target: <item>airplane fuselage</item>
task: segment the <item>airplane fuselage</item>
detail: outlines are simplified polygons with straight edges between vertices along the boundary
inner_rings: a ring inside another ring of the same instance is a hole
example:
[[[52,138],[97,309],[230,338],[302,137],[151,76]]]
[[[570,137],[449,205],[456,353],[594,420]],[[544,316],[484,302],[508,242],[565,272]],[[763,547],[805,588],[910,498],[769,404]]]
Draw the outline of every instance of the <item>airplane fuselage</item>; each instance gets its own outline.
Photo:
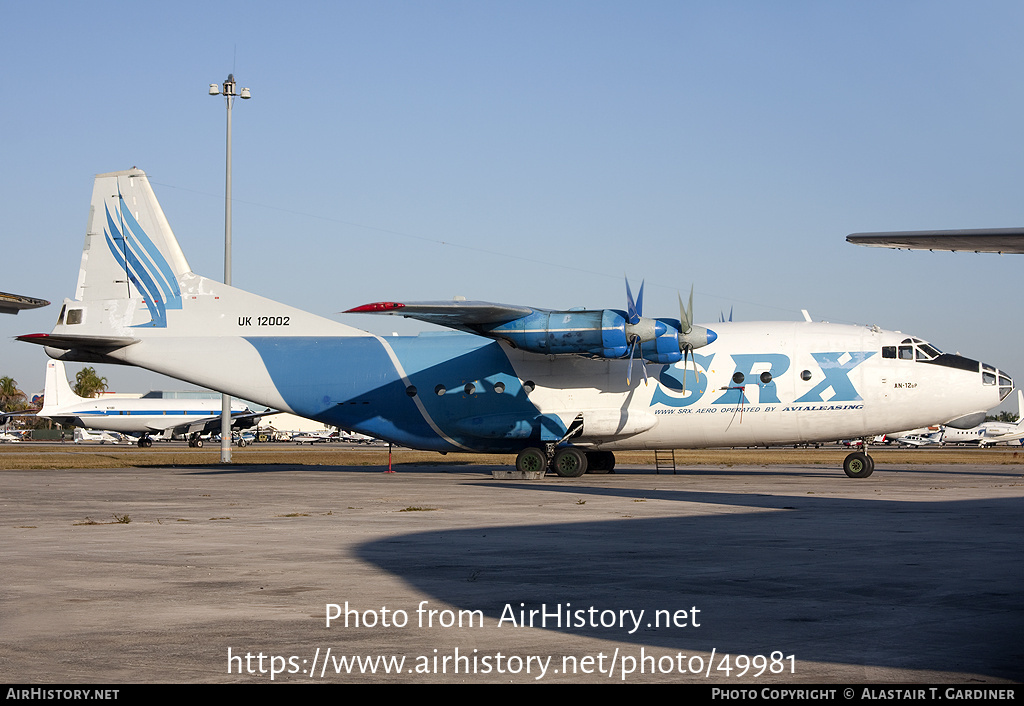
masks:
[[[52,416],[56,419],[65,419],[76,425],[87,429],[112,431],[131,434],[154,433],[220,414],[221,410],[221,400],[154,400],[132,399],[108,400],[98,399],[94,404],[80,405],[44,416]],[[233,409],[240,412],[245,408],[235,403]]]
[[[605,449],[652,449],[822,441],[880,434],[898,424],[919,426],[963,415],[965,400],[972,400],[976,413],[996,405],[1009,389],[984,380],[979,363],[958,357],[956,365],[882,357],[882,346],[895,346],[906,336],[869,327],[796,322],[718,324],[720,340],[702,349],[688,364],[648,365],[651,382],[625,384],[627,361],[527,354],[499,342],[464,334],[385,338],[245,338],[256,349],[276,387],[294,413],[412,447],[438,450],[516,451],[525,445],[560,441],[579,418],[583,428],[571,437],[573,444]],[[315,380],[296,379],[293,362],[298,359],[319,372]]]

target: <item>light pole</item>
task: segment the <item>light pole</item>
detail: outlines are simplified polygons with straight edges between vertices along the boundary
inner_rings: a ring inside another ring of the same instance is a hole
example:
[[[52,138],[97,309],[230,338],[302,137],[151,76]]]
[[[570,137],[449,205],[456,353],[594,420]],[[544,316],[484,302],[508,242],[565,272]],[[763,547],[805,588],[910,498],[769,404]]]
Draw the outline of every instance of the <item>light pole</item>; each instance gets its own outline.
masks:
[[[225,217],[225,236],[224,281],[225,285],[231,285],[231,226],[232,216],[231,212],[232,146],[232,128],[231,117],[233,100],[237,96],[248,100],[251,96],[248,88],[242,88],[240,93],[236,93],[236,84],[233,74],[229,74],[222,86],[210,84],[209,95],[214,96],[224,94],[227,112],[226,145]],[[222,393],[221,436],[221,463],[231,463],[231,396]]]

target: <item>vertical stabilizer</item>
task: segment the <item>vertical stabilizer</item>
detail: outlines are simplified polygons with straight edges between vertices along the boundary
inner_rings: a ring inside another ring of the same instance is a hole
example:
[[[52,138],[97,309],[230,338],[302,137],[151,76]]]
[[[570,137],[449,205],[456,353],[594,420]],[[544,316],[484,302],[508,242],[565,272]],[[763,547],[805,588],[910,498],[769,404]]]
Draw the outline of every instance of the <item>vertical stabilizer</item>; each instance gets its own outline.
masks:
[[[76,296],[77,301],[136,299],[143,302],[152,320],[150,326],[167,327],[167,310],[181,309],[182,301],[178,278],[190,269],[144,172],[135,168],[129,170],[98,175],[95,180]]]
[[[86,401],[85,399],[75,394],[67,380],[65,367],[62,361],[52,360],[47,363],[44,392],[44,405],[38,416],[58,415],[67,406]]]

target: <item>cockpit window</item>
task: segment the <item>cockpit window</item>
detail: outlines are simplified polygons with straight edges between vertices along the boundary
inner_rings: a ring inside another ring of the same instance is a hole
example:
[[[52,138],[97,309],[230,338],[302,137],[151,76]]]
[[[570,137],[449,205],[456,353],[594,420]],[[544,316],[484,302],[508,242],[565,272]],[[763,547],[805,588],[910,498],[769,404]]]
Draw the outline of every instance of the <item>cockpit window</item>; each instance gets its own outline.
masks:
[[[907,338],[902,341],[900,346],[884,346],[882,349],[882,357],[904,360],[932,361],[938,358],[942,355],[941,351],[927,342],[914,338]]]

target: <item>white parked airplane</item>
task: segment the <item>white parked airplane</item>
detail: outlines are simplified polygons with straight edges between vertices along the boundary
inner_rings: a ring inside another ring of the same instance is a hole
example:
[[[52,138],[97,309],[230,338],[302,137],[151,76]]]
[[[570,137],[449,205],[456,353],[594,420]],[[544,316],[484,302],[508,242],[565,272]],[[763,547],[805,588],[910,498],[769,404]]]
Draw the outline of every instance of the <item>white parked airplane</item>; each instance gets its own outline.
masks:
[[[477,302],[382,303],[358,307],[354,311],[399,314],[443,324],[460,331],[451,335],[384,338],[197,276],[191,270],[141,169],[96,176],[76,297],[65,300],[53,332],[18,337],[45,346],[51,358],[131,364],[392,443],[429,450],[513,453],[521,470],[551,468],[564,477],[613,467],[615,450],[785,444],[865,437],[938,423],[972,427],[1013,388],[1008,376],[978,361],[943,353],[923,341],[874,327],[805,322],[722,322],[713,331],[690,324],[690,312],[682,307],[680,319],[642,317],[642,295],[625,310],[559,311]],[[843,469],[853,477],[869,476],[875,464],[863,451],[849,454]],[[636,364],[653,383],[641,386],[630,372]]]
[[[930,428],[925,428],[892,434],[885,435],[885,443],[894,442],[900,445],[919,447],[938,445],[942,443],[944,432],[943,427],[938,427],[930,430]]]
[[[44,396],[44,405],[37,415],[57,422],[87,429],[118,432],[139,437],[137,443],[141,447],[152,447],[151,434],[188,435],[191,446],[203,446],[199,435],[220,428],[221,399],[105,398],[83,398],[74,393],[67,379],[63,362],[55,360],[47,363]],[[233,401],[232,407],[236,428],[247,428],[255,424],[261,415],[254,415],[241,403]],[[88,437],[85,441],[111,440]]]
[[[92,442],[102,444],[110,443],[115,445],[120,443],[126,438],[117,432],[99,431],[94,431],[78,427],[74,429],[73,439],[75,443]]]

